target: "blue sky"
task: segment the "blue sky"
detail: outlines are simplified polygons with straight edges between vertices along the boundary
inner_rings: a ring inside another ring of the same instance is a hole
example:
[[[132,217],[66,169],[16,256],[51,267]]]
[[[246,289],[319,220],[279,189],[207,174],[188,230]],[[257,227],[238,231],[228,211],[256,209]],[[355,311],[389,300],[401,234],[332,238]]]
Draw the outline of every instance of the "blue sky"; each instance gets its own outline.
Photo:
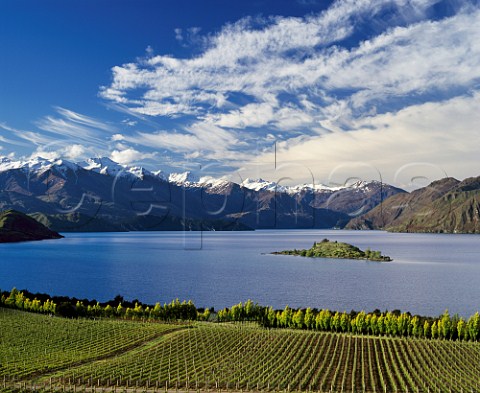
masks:
[[[411,188],[448,175],[460,178],[479,175],[480,117],[480,9],[478,0],[366,0],[198,1],[194,0],[158,1],[4,1],[0,1],[0,155],[21,159],[38,155],[48,158],[60,157],[76,161],[95,156],[107,156],[123,164],[139,164],[148,168],[175,171],[193,169],[205,174],[226,175],[236,182],[246,177],[260,177],[288,183],[319,182],[340,184],[351,179],[380,179],[402,187]]]

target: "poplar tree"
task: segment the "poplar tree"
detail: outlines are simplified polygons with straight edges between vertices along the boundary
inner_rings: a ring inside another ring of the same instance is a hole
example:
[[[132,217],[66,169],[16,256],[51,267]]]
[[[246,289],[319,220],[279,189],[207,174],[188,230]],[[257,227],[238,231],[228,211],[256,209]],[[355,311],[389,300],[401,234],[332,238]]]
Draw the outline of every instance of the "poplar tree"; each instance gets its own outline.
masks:
[[[462,318],[460,318],[457,324],[457,336],[459,340],[468,339],[468,332],[467,332],[465,320]]]
[[[448,310],[445,310],[444,314],[443,314],[441,319],[441,323],[442,337],[446,339],[450,337],[451,331],[451,327],[452,325],[450,317]]]
[[[478,312],[477,311],[474,315],[469,318],[467,325],[468,331],[470,338],[474,341],[479,339],[480,337],[480,316]]]
[[[315,316],[313,313],[311,308],[309,307],[308,307],[305,312],[305,316],[304,321],[307,329],[312,329],[313,326],[315,322]]]
[[[298,309],[294,314],[292,320],[293,320],[293,324],[295,328],[302,329],[304,325],[304,314],[302,310],[300,309]]]
[[[428,320],[425,320],[423,328],[423,334],[425,338],[429,338],[431,335],[431,329],[430,324]]]

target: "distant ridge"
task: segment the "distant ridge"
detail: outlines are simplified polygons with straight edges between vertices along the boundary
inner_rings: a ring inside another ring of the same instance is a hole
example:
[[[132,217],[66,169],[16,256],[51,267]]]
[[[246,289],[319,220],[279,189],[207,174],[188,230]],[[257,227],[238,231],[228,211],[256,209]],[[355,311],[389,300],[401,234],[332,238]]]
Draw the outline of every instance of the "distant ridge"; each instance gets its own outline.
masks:
[[[20,212],[19,212],[12,209],[0,212],[0,243],[28,241],[50,239],[58,239],[63,237],[63,236],[49,229],[45,226],[34,219]]]
[[[480,233],[480,177],[472,177],[462,181],[452,178],[446,178],[433,182],[428,186],[409,193],[397,194],[385,200],[383,204],[362,215],[351,220],[346,227],[350,229],[382,229],[397,232],[455,233]]]

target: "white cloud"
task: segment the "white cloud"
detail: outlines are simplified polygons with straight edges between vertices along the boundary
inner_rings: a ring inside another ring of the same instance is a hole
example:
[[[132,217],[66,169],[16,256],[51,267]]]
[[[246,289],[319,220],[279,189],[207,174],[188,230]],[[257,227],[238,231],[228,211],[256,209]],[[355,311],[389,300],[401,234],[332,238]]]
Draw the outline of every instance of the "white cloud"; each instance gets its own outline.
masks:
[[[65,159],[73,161],[73,162],[82,160],[83,159],[94,156],[94,150],[90,147],[86,147],[82,145],[78,144],[73,144],[66,142],[56,141],[58,142],[52,142],[48,144],[40,146],[31,154],[30,158],[40,157],[52,160],[57,159]]]
[[[111,141],[120,141],[125,140],[125,139],[124,135],[120,134],[114,134],[113,136],[112,134]]]
[[[174,31],[175,35],[175,39],[179,41],[183,41],[183,37],[182,30],[181,28],[175,28]]]
[[[381,10],[394,6],[401,21],[416,21],[425,10],[437,1],[394,1],[346,0],[335,2],[333,6],[321,14],[302,18],[286,17],[276,17],[264,20],[264,28],[255,28],[252,19],[246,18],[234,24],[225,26],[220,33],[211,37],[207,49],[199,56],[189,59],[179,59],[169,56],[155,56],[142,62],[113,67],[113,81],[111,85],[102,89],[101,94],[106,99],[128,105],[136,112],[153,116],[170,116],[176,114],[190,114],[211,113],[223,106],[231,93],[240,92],[252,96],[261,104],[269,96],[276,96],[285,92],[299,95],[299,89],[316,87],[328,91],[331,87],[368,89],[372,83],[382,86],[388,85],[393,74],[398,74],[398,84],[415,73],[404,66],[410,46],[404,36],[394,39],[397,34],[403,35],[402,29],[386,33],[380,38],[351,51],[326,48],[353,33],[360,18],[374,18]],[[421,42],[425,33],[428,37],[422,41],[429,45],[430,51],[439,43],[448,48],[453,44],[450,39],[444,40],[445,31],[464,26],[468,27],[459,30],[456,36],[475,42],[476,20],[460,20],[439,25],[436,31],[430,31],[431,23],[421,23],[410,32],[410,38],[419,37],[413,44]],[[378,63],[384,71],[379,78],[371,78],[372,72],[369,67]],[[452,75],[452,61],[456,61],[461,54],[451,53],[451,59],[446,59],[445,68]],[[417,45],[411,58],[422,57],[423,45]],[[142,98],[129,98],[129,91],[144,91]],[[182,29],[175,29],[176,35],[182,35]],[[382,52],[381,47],[391,47],[391,50]],[[397,59],[403,59],[396,71]],[[393,60],[388,60],[391,53],[396,55]],[[191,32],[198,34],[198,28],[193,28]],[[436,56],[429,63],[442,57]]]
[[[146,159],[150,159],[155,157],[155,153],[148,153],[140,152],[130,147],[122,150],[115,150],[111,152],[110,157],[112,160],[120,164],[129,164],[133,162],[142,160]]]
[[[69,159],[76,160],[82,157],[83,157],[86,152],[86,150],[83,146],[78,144],[74,144],[67,147],[65,150],[64,156]]]
[[[223,28],[221,32],[211,38],[204,53],[191,59],[179,59],[168,56],[156,56],[142,62],[113,67],[113,83],[101,90],[101,95],[108,100],[129,105],[132,110],[152,116],[167,116],[177,114],[194,114],[211,110],[210,105],[222,106],[230,93],[240,92],[253,96],[260,102],[264,101],[266,96],[286,91],[296,93],[296,89],[315,85],[317,81],[303,74],[306,68],[316,66],[328,59],[323,52],[325,47],[351,35],[355,28],[355,19],[367,15],[371,17],[387,6],[423,10],[429,2],[419,1],[400,1],[386,0],[373,2],[369,0],[339,0],[329,9],[319,15],[301,18],[287,17],[277,17],[264,20],[265,28],[255,28],[253,19],[246,18]],[[142,98],[130,98],[128,92],[139,89],[144,91]],[[179,39],[182,29],[175,29]],[[195,28],[191,32],[197,34],[199,30]]]
[[[422,94],[430,92],[443,91],[453,87],[469,86],[480,77],[480,41],[474,38],[480,35],[480,10],[436,22],[422,22],[412,26],[397,28],[362,44],[359,48],[351,51],[342,51],[329,58],[330,72],[325,74],[326,80],[325,84],[331,89],[358,89],[359,93],[353,94],[351,100],[356,107],[374,99],[388,100],[392,96],[399,96],[409,94]],[[314,66],[309,71],[315,73]]]
[[[0,135],[0,141],[10,142],[18,146],[24,147],[22,154],[53,159],[58,158],[63,158],[74,161],[90,157],[96,156],[102,151],[108,149],[112,139],[111,135],[116,131],[116,128],[110,124],[88,116],[60,107],[56,107],[56,116],[46,116],[37,121],[36,124],[41,131],[36,132],[18,129],[10,126],[4,123],[0,123],[0,129],[9,133],[14,138],[6,138]],[[30,150],[33,146],[34,151]]]
[[[249,127],[260,127],[265,125],[274,119],[274,108],[268,103],[257,104],[253,103],[252,104],[248,104],[237,110],[231,111],[228,113],[209,117],[213,123],[221,127],[232,128],[239,128],[243,129]]]

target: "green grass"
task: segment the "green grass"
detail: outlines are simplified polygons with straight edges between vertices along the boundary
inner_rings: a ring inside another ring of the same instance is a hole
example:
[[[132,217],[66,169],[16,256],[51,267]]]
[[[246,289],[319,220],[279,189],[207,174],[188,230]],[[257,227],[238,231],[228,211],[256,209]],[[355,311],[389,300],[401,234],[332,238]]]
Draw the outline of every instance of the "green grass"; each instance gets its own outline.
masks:
[[[72,382],[81,385],[140,387],[141,391],[157,387],[184,390],[203,390],[218,389],[267,391],[378,392],[478,392],[480,387],[480,343],[421,339],[378,337],[281,329],[267,330],[250,323],[236,324],[197,323],[191,328],[178,329],[178,325],[103,320],[99,321],[69,320],[0,309],[1,334],[0,349],[1,371],[4,375],[22,377],[27,386],[33,382],[43,387],[51,381],[59,387]],[[54,369],[46,369],[44,365],[50,365]]]

